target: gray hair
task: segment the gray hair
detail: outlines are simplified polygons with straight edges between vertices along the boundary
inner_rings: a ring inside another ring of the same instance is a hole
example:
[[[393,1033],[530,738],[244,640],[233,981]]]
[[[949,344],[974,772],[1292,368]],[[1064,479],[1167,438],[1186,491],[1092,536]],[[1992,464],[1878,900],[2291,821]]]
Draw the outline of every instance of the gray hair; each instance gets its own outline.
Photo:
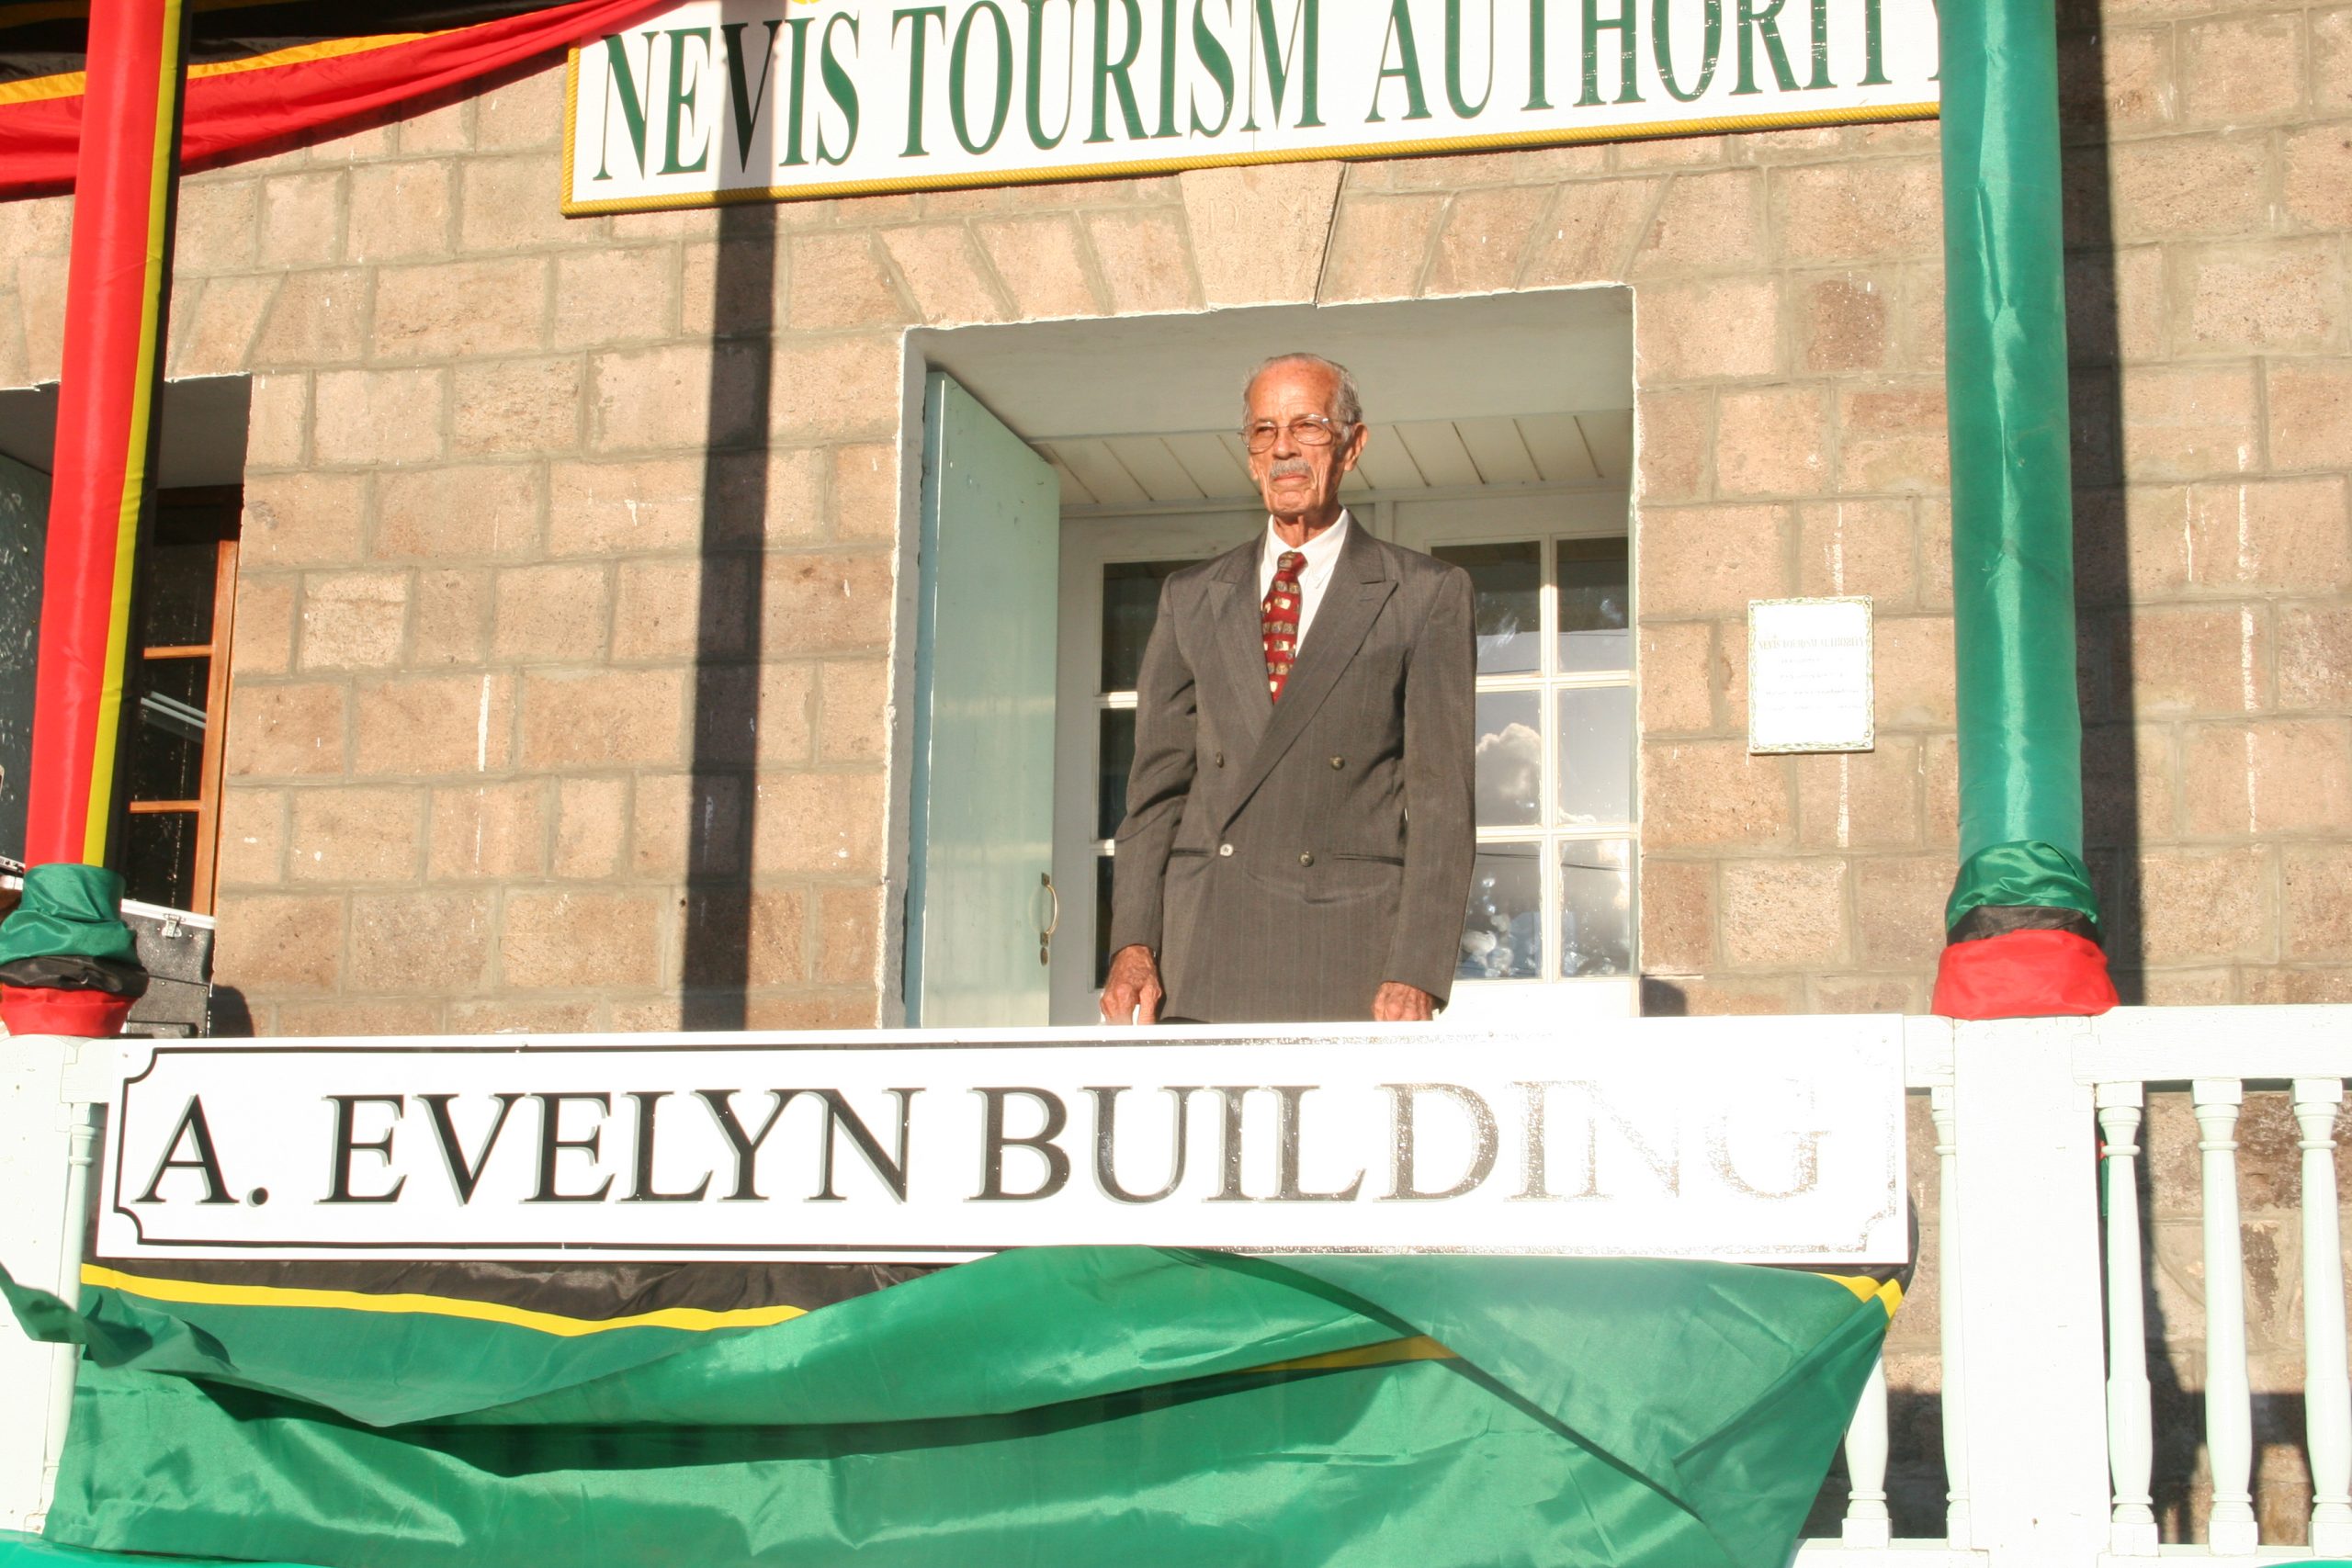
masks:
[[[1243,426],[1246,430],[1250,419],[1249,398],[1258,380],[1271,370],[1283,366],[1300,365],[1325,370],[1332,377],[1336,384],[1329,414],[1343,426],[1363,423],[1363,407],[1354,377],[1345,367],[1320,355],[1305,352],[1277,354],[1261,363],[1250,375],[1243,388]]]

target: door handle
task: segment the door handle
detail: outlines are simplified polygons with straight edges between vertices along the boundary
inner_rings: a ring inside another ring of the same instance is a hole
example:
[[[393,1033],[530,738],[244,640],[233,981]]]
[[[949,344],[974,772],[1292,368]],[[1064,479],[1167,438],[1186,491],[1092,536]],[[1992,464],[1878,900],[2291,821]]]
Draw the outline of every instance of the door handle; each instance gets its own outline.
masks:
[[[1039,932],[1039,961],[1042,966],[1050,964],[1050,942],[1058,926],[1059,913],[1058,893],[1054,885],[1050,873],[1041,873],[1041,887],[1048,902],[1047,919]]]

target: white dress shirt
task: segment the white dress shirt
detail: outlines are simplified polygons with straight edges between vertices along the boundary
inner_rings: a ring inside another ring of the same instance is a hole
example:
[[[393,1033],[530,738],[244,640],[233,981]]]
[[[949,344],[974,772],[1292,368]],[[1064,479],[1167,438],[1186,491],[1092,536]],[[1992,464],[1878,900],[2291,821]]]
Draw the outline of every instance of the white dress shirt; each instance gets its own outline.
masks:
[[[1296,652],[1302,651],[1306,636],[1334,570],[1351,525],[1350,513],[1343,509],[1337,523],[1297,547],[1306,559],[1300,574],[1301,592]],[[1282,541],[1270,516],[1260,564],[1260,604],[1271,592],[1280,556],[1295,547]]]

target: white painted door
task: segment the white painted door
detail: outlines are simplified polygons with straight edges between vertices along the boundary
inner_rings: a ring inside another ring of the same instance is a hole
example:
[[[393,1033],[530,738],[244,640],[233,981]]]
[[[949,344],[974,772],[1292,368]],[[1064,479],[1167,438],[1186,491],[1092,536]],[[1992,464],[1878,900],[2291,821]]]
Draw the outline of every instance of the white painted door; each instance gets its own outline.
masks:
[[[1051,874],[1059,491],[1049,466],[951,378],[933,373],[926,387],[906,981],[907,1024],[930,1028],[1046,1024],[1056,897]]]

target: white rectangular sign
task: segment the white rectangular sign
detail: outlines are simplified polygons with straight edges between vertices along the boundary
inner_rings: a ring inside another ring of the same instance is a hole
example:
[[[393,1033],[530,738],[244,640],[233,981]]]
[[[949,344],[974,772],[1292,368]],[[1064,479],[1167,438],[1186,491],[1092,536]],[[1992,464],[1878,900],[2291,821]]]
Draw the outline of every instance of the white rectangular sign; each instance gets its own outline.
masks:
[[[1366,1028],[1264,1031],[883,1032],[835,1037],[728,1035],[246,1042],[125,1042],[126,1075],[108,1122],[98,1251],[108,1258],[329,1257],[939,1261],[1030,1245],[1128,1244],[1259,1252],[1476,1252],[1683,1257],[1815,1263],[1900,1262],[1905,1254],[1900,1020],[1856,1018],[1627,1021],[1550,1035]]]
[[[1867,596],[1754,601],[1749,605],[1748,707],[1750,751],[1761,753],[1863,751],[1874,748],[1874,695],[1871,602]]]
[[[575,214],[710,205],[728,197],[795,197],[1127,175],[1222,164],[1396,155],[1932,117],[1938,97],[1935,0],[952,0],[911,6],[866,0],[693,0],[573,51],[568,102],[564,210]]]

